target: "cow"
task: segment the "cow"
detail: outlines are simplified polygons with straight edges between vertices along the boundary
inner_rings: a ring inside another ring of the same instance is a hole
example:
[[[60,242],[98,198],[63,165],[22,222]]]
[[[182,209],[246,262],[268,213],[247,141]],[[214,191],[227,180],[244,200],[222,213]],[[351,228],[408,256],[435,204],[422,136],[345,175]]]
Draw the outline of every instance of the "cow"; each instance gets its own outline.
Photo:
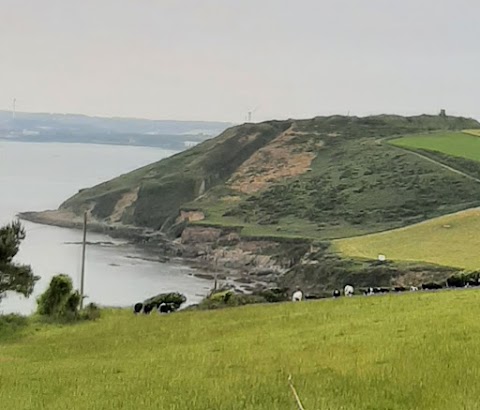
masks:
[[[303,300],[303,293],[298,287],[297,290],[293,293],[292,297],[292,301],[294,302],[298,302]]]
[[[371,287],[367,288],[364,292],[365,297],[366,296],[373,295],[374,293],[374,289]]]
[[[162,302],[159,306],[158,308],[158,312],[161,314],[166,314],[174,311],[174,307],[169,303]]]
[[[144,304],[139,302],[134,305],[134,313],[135,315],[139,314],[142,311],[143,305]]]
[[[411,286],[410,288],[410,292],[411,291],[413,292],[418,291],[418,287],[414,286]]]
[[[146,304],[145,306],[144,304],[143,312],[144,314],[149,315],[152,311],[154,307],[154,306],[150,304]]]
[[[339,290],[337,289],[336,288],[333,292],[333,297],[336,298],[340,297],[340,295],[341,295]]]
[[[354,290],[353,286],[349,285],[346,285],[344,288],[344,295],[349,297],[353,296],[354,292]]]
[[[429,282],[431,283],[422,284],[422,289],[427,290],[434,290],[441,289],[442,287],[442,285],[438,283],[433,282]]]

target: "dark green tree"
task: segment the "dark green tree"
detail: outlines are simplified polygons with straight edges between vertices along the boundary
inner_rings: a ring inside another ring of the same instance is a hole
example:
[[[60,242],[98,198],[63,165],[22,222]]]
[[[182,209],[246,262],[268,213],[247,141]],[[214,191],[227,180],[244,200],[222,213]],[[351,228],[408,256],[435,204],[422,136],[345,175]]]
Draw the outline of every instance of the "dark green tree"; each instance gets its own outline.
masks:
[[[34,275],[30,266],[18,264],[13,261],[19,250],[20,244],[26,238],[26,233],[20,221],[14,221],[0,228],[0,301],[7,291],[13,291],[21,294],[27,297],[31,295],[33,291],[35,283],[39,278]]]

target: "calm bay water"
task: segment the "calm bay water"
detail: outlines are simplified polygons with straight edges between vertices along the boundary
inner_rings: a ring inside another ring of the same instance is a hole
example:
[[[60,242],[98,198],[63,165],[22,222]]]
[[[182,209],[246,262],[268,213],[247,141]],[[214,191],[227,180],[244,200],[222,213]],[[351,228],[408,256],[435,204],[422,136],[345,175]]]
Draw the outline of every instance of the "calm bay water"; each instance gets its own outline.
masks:
[[[173,152],[155,148],[99,145],[90,144],[30,143],[0,142],[0,225],[10,222],[18,212],[35,210],[56,209],[60,203],[80,189],[94,185],[116,176],[173,154]],[[187,296],[189,304],[198,302],[208,291],[210,283],[192,276],[195,271],[181,264],[152,262],[143,259],[142,251],[123,242],[106,236],[92,233],[88,237],[89,242],[111,242],[116,245],[90,245],[87,249],[85,290],[87,303],[91,301],[107,306],[128,306],[155,294],[167,291],[180,291]],[[37,296],[44,291],[51,277],[59,273],[65,273],[71,276],[76,287],[79,283],[81,248],[80,243],[82,235],[80,231],[41,225],[25,222],[27,237],[23,243],[16,262],[30,264],[41,280],[37,283],[33,296],[28,299],[11,293],[0,302],[0,312],[6,313],[13,312],[28,314],[35,310]]]

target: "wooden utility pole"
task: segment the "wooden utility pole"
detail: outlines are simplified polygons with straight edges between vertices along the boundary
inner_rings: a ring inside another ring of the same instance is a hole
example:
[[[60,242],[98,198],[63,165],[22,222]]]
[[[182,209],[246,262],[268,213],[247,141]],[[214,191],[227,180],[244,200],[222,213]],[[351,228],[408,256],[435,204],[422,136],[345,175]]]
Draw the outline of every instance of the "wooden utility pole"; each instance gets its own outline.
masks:
[[[83,232],[82,253],[81,273],[80,290],[80,294],[81,298],[80,303],[80,309],[83,309],[84,289],[84,282],[85,268],[86,246],[87,223],[87,211],[85,211],[84,215]]]

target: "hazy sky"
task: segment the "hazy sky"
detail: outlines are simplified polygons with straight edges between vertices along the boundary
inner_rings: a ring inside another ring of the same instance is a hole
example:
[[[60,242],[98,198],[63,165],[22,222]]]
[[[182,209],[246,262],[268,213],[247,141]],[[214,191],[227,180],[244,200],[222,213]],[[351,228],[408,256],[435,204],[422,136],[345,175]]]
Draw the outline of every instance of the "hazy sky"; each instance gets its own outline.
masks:
[[[311,116],[337,113],[366,114],[383,112],[413,114],[422,112],[435,113],[444,107],[448,112],[480,118],[480,0],[130,0],[0,0],[0,108],[9,109],[13,98],[17,98],[19,111],[70,112],[107,116],[133,116],[158,119],[190,119],[243,121],[248,110],[259,106],[253,120]]]

